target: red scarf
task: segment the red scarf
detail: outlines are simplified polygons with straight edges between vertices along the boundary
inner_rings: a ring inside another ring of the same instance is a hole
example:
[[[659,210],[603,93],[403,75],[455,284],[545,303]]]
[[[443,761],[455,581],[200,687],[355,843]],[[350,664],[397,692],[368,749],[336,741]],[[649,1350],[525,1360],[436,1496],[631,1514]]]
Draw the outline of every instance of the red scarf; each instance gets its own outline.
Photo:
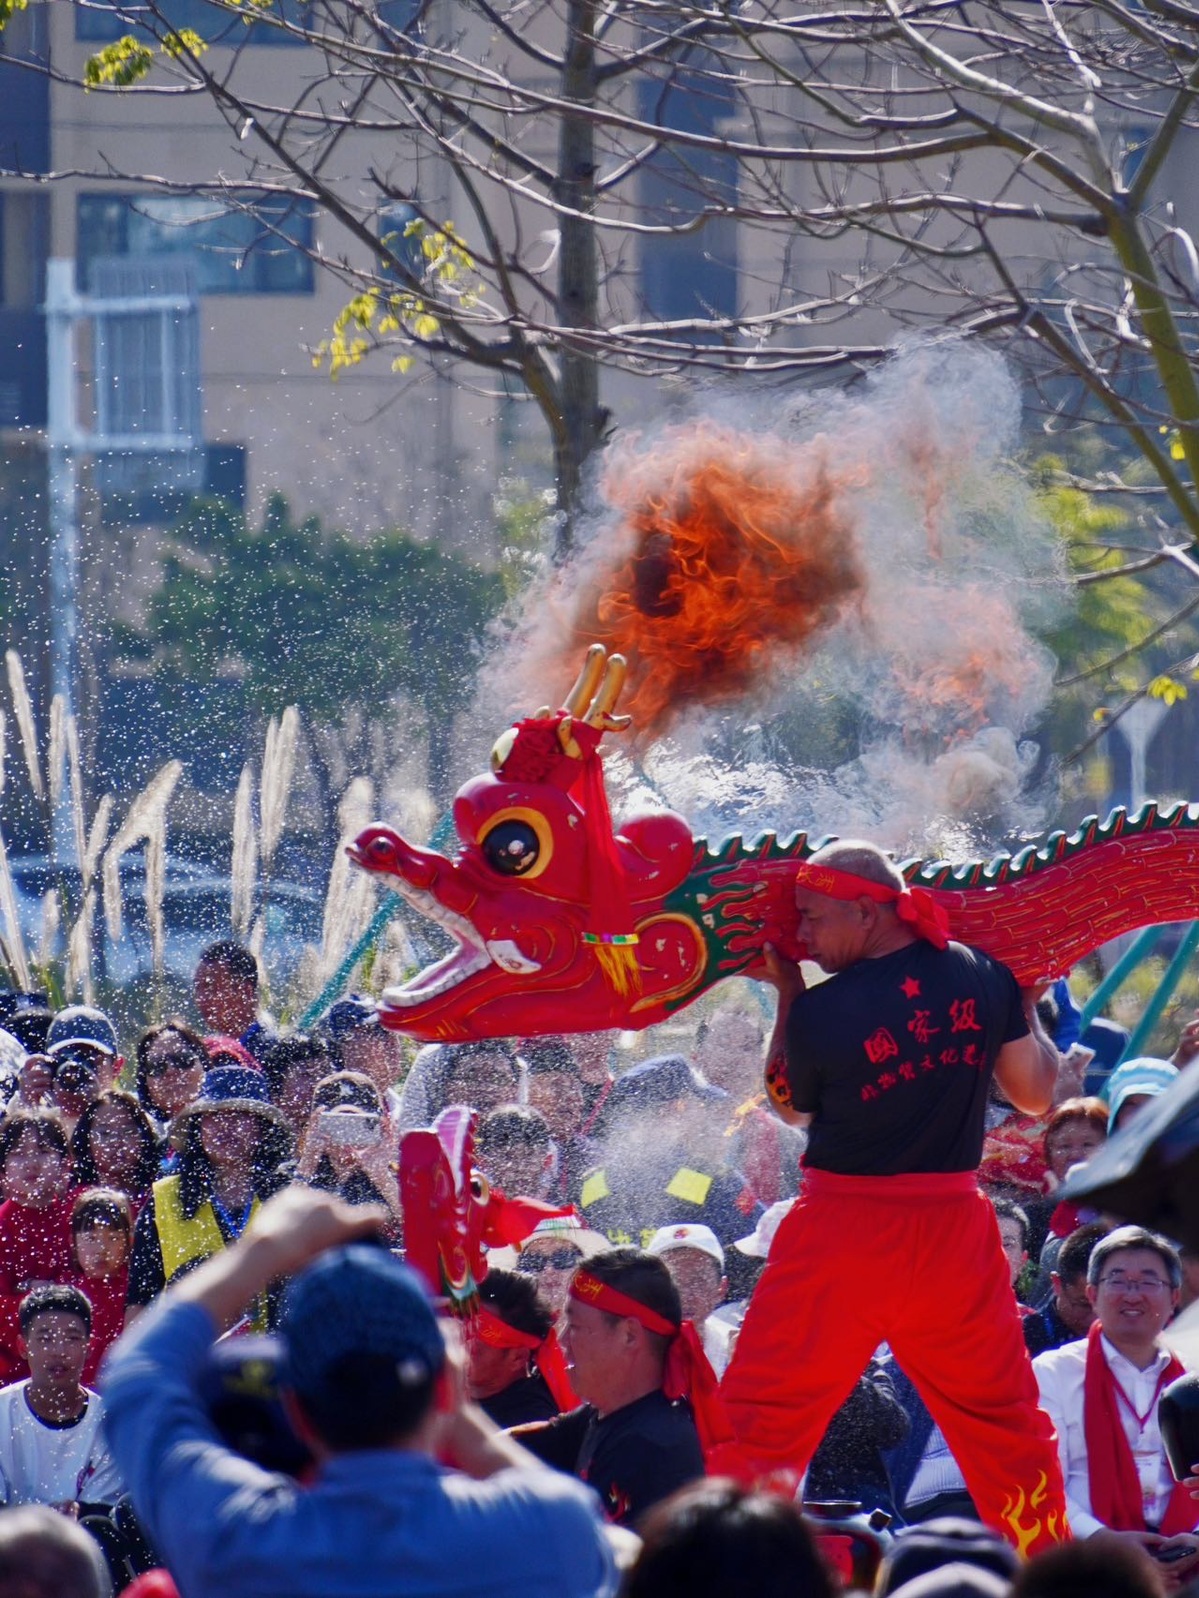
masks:
[[[608,1313],[637,1320],[646,1330],[670,1338],[661,1389],[669,1400],[686,1399],[692,1411],[709,1474],[747,1474],[747,1466],[740,1456],[719,1389],[719,1382],[691,1320],[677,1325],[580,1268],[574,1273],[569,1296]]]
[[[875,882],[841,869],[804,861],[798,867],[795,880],[797,886],[825,897],[848,901],[864,896],[882,904],[894,904],[899,919],[917,935],[939,949],[945,949],[949,940],[949,918],[946,910],[926,889],[905,886],[902,890]]]
[[[1100,1344],[1101,1328],[1096,1320],[1089,1329],[1084,1384],[1084,1427],[1092,1513],[1108,1528],[1117,1531],[1145,1531],[1144,1503],[1132,1451],[1122,1424],[1120,1390]],[[1176,1482],[1158,1530],[1165,1538],[1193,1530],[1199,1510],[1184,1485]],[[1161,1378],[1158,1392],[1186,1370],[1173,1354]]]
[[[486,1307],[481,1307],[473,1319],[472,1333],[482,1342],[494,1348],[519,1348],[528,1350],[560,1411],[564,1413],[577,1407],[579,1402],[571,1386],[565,1360],[554,1329],[543,1340],[512,1327]]]

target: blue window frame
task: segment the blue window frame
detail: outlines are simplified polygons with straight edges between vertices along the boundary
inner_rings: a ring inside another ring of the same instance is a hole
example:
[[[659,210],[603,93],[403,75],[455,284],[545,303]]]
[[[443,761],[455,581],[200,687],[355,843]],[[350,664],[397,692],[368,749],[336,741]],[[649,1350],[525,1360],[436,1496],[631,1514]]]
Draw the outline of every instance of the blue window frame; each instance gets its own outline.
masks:
[[[314,266],[310,254],[315,232],[315,206],[310,200],[280,196],[245,196],[242,206],[228,204],[220,197],[100,192],[82,192],[78,198],[77,258],[80,288],[88,290],[91,262],[101,256],[186,256],[194,272],[200,294],[313,294]]]
[[[250,22],[247,15],[214,0],[155,0],[154,10],[133,0],[77,0],[73,7],[77,40],[110,42],[130,34],[147,40],[160,34],[164,25],[174,30],[194,29],[208,44],[284,46],[303,44],[303,40],[266,21]],[[269,14],[303,25],[309,20],[309,7],[305,0],[272,0]]]

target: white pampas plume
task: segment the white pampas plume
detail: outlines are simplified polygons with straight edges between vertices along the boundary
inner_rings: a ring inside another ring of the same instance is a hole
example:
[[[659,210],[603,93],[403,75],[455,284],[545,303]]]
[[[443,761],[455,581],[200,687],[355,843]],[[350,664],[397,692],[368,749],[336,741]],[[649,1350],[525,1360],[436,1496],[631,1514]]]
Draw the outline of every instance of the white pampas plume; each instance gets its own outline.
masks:
[[[166,842],[165,812],[160,811],[156,815],[147,839],[145,861],[147,918],[151,937],[152,967],[155,976],[162,976],[164,961],[164,909]]]
[[[95,1002],[91,970],[91,958],[96,897],[95,889],[91,888],[85,894],[80,912],[72,928],[68,939],[66,980],[68,991],[74,994],[81,994],[85,1004]]]
[[[16,987],[23,991],[29,990],[31,985],[29,964],[19,917],[15,889],[3,835],[0,831],[0,915],[4,928],[5,960]]]
[[[61,922],[61,909],[59,896],[56,890],[50,889],[43,894],[41,902],[41,916],[37,957],[37,964],[44,968],[48,967],[54,958]]]
[[[265,923],[264,918],[261,914],[255,918],[251,929],[247,946],[261,968],[263,964],[263,951],[265,932]]]
[[[235,936],[244,939],[251,921],[256,877],[257,846],[253,814],[253,770],[248,761],[241,774],[234,804],[231,871],[231,923]]]
[[[273,717],[268,725],[261,774],[260,797],[260,854],[263,867],[269,869],[283,830],[294,770],[299,718],[297,706],[288,706],[277,724]]]
[[[135,799],[124,821],[113,838],[104,856],[102,871],[105,918],[109,934],[114,941],[120,938],[122,927],[122,908],[119,867],[120,858],[136,843],[150,836],[157,817],[165,817],[165,810],[183,769],[181,760],[172,760],[165,764]],[[93,824],[93,840],[99,829]]]
[[[6,739],[6,719],[4,711],[0,708],[0,796],[3,792],[5,779]]]
[[[100,854],[107,839],[114,801],[110,793],[102,797],[97,807],[81,858],[82,887],[85,893],[93,881],[99,861]]]
[[[77,718],[72,714],[67,716],[65,726],[65,736],[75,849],[75,861],[82,873],[86,854],[86,830],[83,803],[83,789]],[[85,893],[88,885],[85,881],[82,885]]]
[[[374,806],[374,788],[369,778],[359,776],[351,782],[339,806],[338,816],[341,837],[331,867],[324,910],[318,981],[323,984],[335,971],[351,944],[368,925],[375,903],[375,886],[371,875],[354,868],[344,848],[370,821]]]
[[[63,695],[55,695],[51,702],[49,720],[49,739],[47,759],[47,770],[51,810],[56,812],[62,794],[66,708]]]
[[[46,796],[38,757],[35,726],[32,707],[27,688],[21,659],[17,651],[10,649],[6,652],[6,663],[11,695],[31,785],[35,796],[40,799]]]

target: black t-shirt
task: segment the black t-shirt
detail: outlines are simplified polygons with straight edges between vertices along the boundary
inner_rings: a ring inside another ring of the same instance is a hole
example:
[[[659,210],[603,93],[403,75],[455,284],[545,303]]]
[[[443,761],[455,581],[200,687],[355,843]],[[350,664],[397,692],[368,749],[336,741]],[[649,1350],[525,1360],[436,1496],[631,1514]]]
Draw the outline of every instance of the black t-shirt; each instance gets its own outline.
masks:
[[[887,955],[860,961],[800,995],[791,1006],[786,1029],[787,1078],[794,1110],[813,1113],[804,1164],[845,1176],[974,1171],[981,1159],[988,1090],[1000,1047],[1029,1033],[1017,984],[1009,969],[980,951],[953,942],[942,952],[923,939]]]
[[[499,1392],[479,1401],[481,1408],[497,1426],[505,1429],[554,1418],[560,1411],[544,1379],[538,1371],[517,1379]]]
[[[586,1405],[519,1434],[519,1440],[544,1461],[569,1474],[577,1475],[599,1494],[606,1519],[614,1524],[632,1525],[656,1503],[705,1473],[704,1459],[693,1417],[686,1403],[669,1401],[661,1391],[651,1393],[600,1419],[593,1408]]]

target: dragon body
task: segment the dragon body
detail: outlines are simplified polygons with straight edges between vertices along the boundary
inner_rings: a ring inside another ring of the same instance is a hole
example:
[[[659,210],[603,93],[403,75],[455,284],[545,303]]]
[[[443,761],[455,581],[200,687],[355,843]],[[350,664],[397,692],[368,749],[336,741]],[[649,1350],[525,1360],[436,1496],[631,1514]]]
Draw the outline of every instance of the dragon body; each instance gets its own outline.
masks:
[[[665,811],[628,819],[597,860],[585,801],[597,792],[579,779],[607,725],[614,696],[601,689],[588,715],[595,678],[556,715],[544,711],[503,734],[492,755],[493,772],[466,783],[455,800],[454,817],[462,848],[454,858],[413,846],[388,827],[369,827],[349,849],[357,864],[378,874],[454,939],[453,953],[382,996],[383,1024],[419,1039],[438,1042],[645,1027],[660,1022],[723,979],[754,970],[768,941],[791,959],[803,958],[794,899],[794,867],[828,839],[766,834],[749,843],[733,836],[716,847],[694,837],[682,816]],[[1056,977],[1111,938],[1146,925],[1190,920],[1199,915],[1199,805],[1146,805],[1132,815],[1118,808],[1103,822],[1090,816],[1070,836],[1059,830],[1013,854],[962,864],[911,859],[902,866],[906,879],[929,890],[948,911],[952,936],[1004,961],[1024,986]],[[630,933],[630,980],[615,980],[590,930],[597,883],[619,876]]]

